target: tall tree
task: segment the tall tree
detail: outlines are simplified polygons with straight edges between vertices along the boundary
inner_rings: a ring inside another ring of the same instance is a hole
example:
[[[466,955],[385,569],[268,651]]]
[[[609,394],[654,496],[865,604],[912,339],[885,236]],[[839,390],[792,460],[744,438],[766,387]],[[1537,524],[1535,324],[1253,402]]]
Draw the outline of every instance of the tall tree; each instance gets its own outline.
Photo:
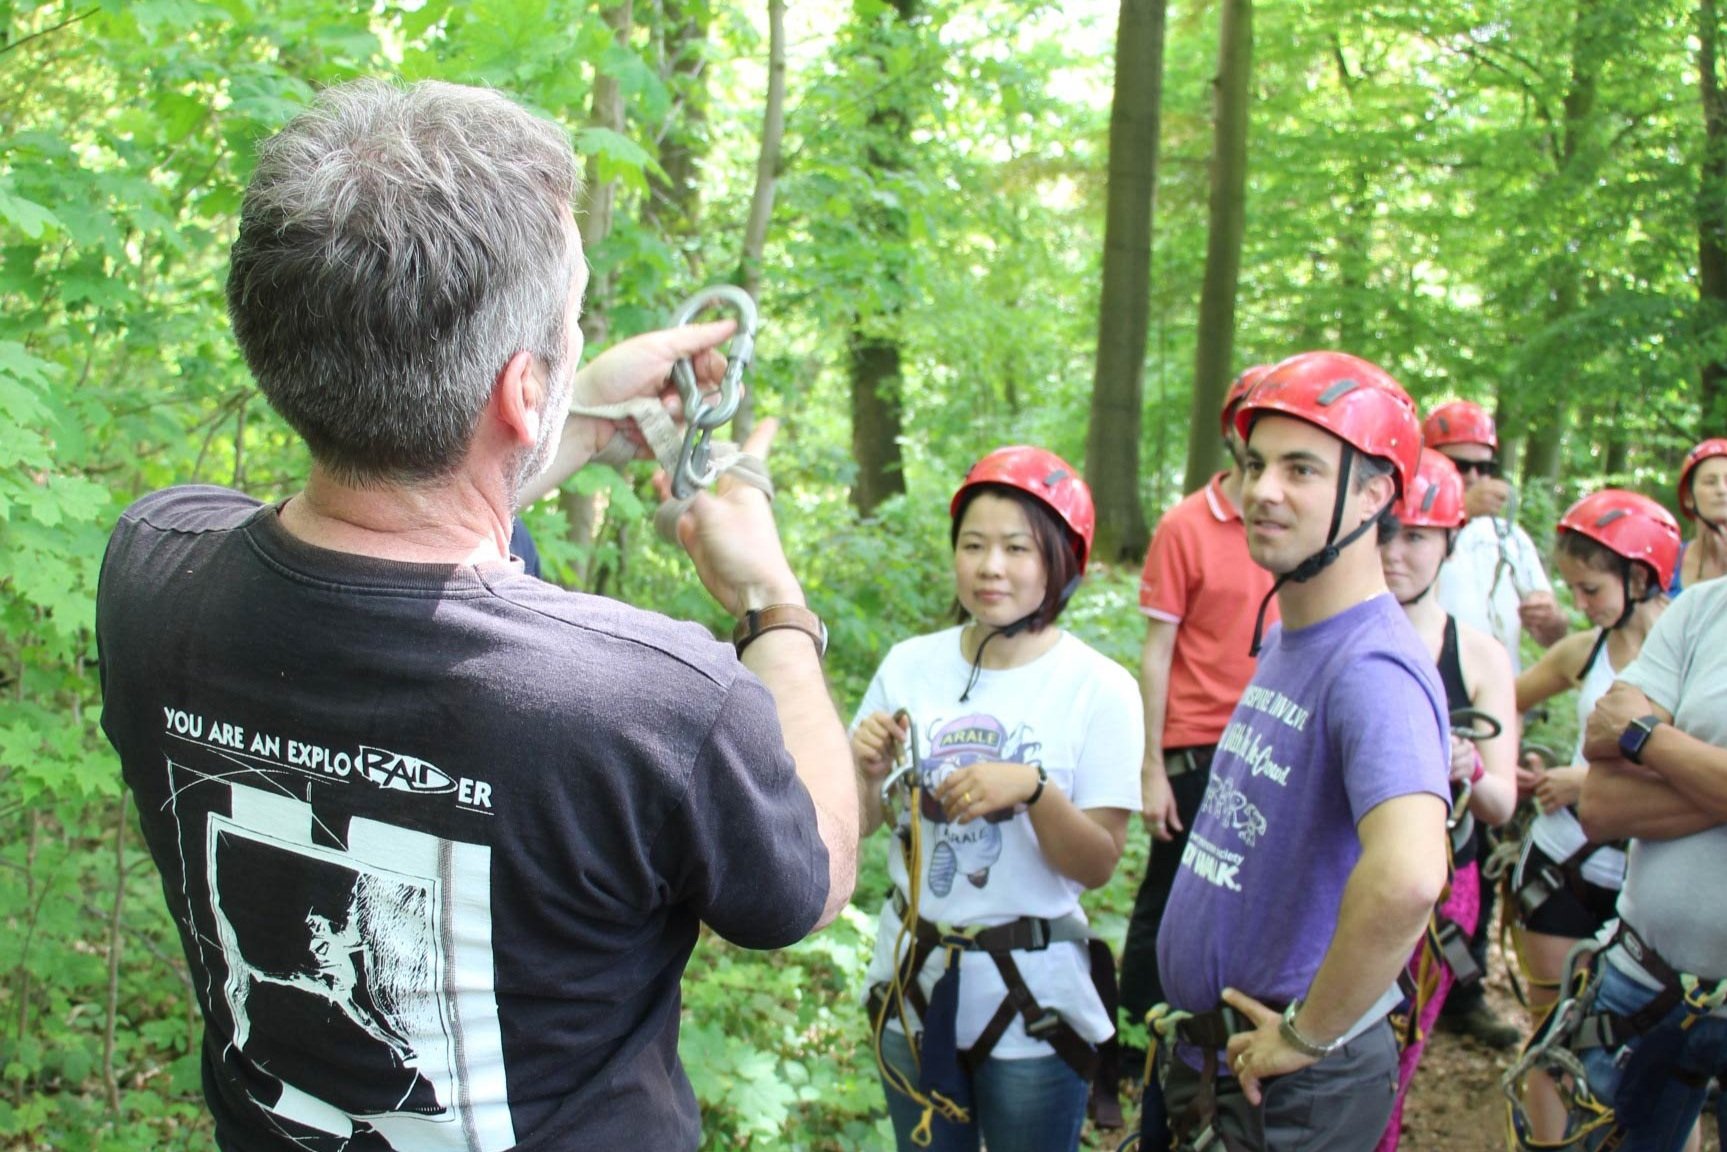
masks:
[[[675,104],[667,118],[657,145],[659,170],[650,175],[648,194],[642,205],[642,224],[650,231],[687,238],[697,231],[701,201],[698,164],[706,148],[708,124],[707,56],[711,14],[710,0],[665,0],[663,25],[659,28],[661,77],[674,94]],[[693,263],[700,248],[694,245],[684,245]]]
[[[878,274],[885,283],[875,312],[859,311],[848,324],[846,358],[851,389],[852,455],[857,470],[850,497],[860,513],[868,515],[886,499],[905,492],[901,447],[903,356],[895,318],[900,309],[901,279],[899,265],[906,257],[908,229],[904,207],[885,197],[875,197],[864,212],[879,255]],[[880,80],[868,119],[867,161],[871,180],[902,172],[915,164],[911,144],[911,85],[893,69],[893,43],[916,33],[911,24],[919,11],[919,0],[890,0],[885,9],[892,17],[877,18],[882,6],[874,0],[859,0],[858,13],[875,28],[869,49],[878,64]]]
[[[785,0],[769,0],[769,79],[753,188],[745,229],[743,244],[734,280],[760,306],[761,264],[775,199],[785,121],[786,67]],[[754,424],[754,390],[746,390],[733,421],[736,439],[740,441],[747,437]]]
[[[1231,376],[1234,351],[1237,294],[1245,220],[1247,149],[1252,60],[1252,0],[1224,0],[1222,5],[1218,68],[1214,81],[1215,103],[1214,145],[1211,169],[1208,244],[1199,313],[1189,439],[1184,491],[1191,492],[1202,486],[1219,467],[1222,446],[1213,434]]]
[[[586,156],[579,226],[583,249],[591,263],[611,232],[620,181],[603,171],[598,152]],[[567,521],[567,537],[585,559],[577,582],[585,587],[605,575],[592,562],[601,512],[599,494],[570,485],[559,491],[557,499]],[[625,98],[618,76],[604,69],[597,69],[593,84],[589,122],[592,128],[621,135],[625,124]],[[602,346],[611,326],[603,302],[609,298],[611,277],[602,263],[594,268],[587,296],[594,305],[583,308],[580,323],[586,343],[591,347]],[[627,45],[633,26],[632,0],[621,0],[603,14],[617,46]]]
[[[1727,317],[1727,98],[1721,75],[1722,30],[1716,0],[1700,0],[1697,15],[1698,71],[1704,131],[1701,177],[1697,198],[1699,331],[1707,340],[1710,333],[1720,332]],[[1707,349],[1700,373],[1700,404],[1705,435],[1718,429],[1727,416],[1727,351],[1716,336],[1713,349]]]
[[[1094,375],[1087,441],[1086,472],[1098,508],[1094,555],[1105,560],[1132,561],[1142,556],[1150,538],[1138,493],[1144,369],[1148,325],[1152,237],[1158,166],[1167,0],[1120,0],[1116,32],[1114,85],[1110,123],[1103,265]]]
[[[1549,146],[1553,169],[1547,202],[1556,213],[1552,220],[1562,236],[1574,227],[1600,157],[1590,137],[1595,127],[1598,83],[1609,46],[1601,0],[1577,0],[1572,31],[1569,80],[1563,97],[1561,122],[1554,124]],[[1570,396],[1562,392],[1554,401],[1527,413],[1529,429],[1523,463],[1524,485],[1556,485],[1560,470],[1561,450],[1575,405]],[[1583,294],[1583,270],[1571,244],[1562,241],[1554,246],[1549,271],[1545,314],[1553,324],[1564,324],[1579,310]]]

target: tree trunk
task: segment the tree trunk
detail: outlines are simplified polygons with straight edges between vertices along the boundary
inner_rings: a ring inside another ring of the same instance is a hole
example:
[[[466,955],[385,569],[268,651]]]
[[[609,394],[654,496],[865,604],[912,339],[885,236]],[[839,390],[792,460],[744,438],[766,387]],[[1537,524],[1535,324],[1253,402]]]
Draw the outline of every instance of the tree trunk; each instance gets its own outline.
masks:
[[[700,203],[697,163],[707,144],[707,100],[705,62],[711,12],[709,0],[666,0],[664,7],[663,59],[660,72],[679,98],[659,141],[657,152],[661,173],[650,173],[648,195],[642,209],[642,221],[649,231],[676,237],[694,236],[698,231]],[[699,260],[699,246],[685,246],[692,266]]]
[[[903,209],[875,203],[864,212],[866,226],[882,256],[879,274],[887,283],[882,314],[854,316],[847,332],[848,364],[851,385],[852,451],[857,470],[851,493],[852,503],[863,516],[872,513],[883,501],[906,492],[900,442],[902,431],[902,355],[894,330],[900,292],[895,254],[904,251],[909,230]],[[907,84],[881,86],[877,103],[868,117],[870,143],[866,151],[870,172],[884,174],[902,171],[911,164],[910,117],[905,103],[911,98]],[[890,0],[890,6],[902,25],[909,23],[918,12],[919,0]],[[859,2],[864,20],[873,20],[874,3]],[[878,59],[884,76],[890,68],[884,51]]]
[[[1102,560],[1132,562],[1141,558],[1150,539],[1138,492],[1144,370],[1149,310],[1149,283],[1159,141],[1167,0],[1120,0],[1115,51],[1115,75],[1110,128],[1104,252],[1094,386],[1089,417],[1086,472],[1097,506],[1097,526],[1093,554]]]
[[[559,490],[558,501],[567,518],[567,537],[584,558],[574,580],[577,586],[587,588],[603,577],[592,561],[601,512],[597,495],[584,494],[571,487]],[[589,260],[611,231],[617,191],[616,182],[600,179],[597,159],[590,157],[585,162],[583,201],[579,222],[583,249]],[[620,132],[624,129],[625,101],[617,78],[600,70],[596,74],[591,101],[590,124]],[[603,302],[609,297],[609,278],[596,273],[586,293],[591,306],[584,307],[580,323],[588,347],[602,346],[610,330]],[[633,21],[631,0],[624,0],[607,12],[606,19],[620,45],[628,43]]]
[[[786,53],[785,32],[785,0],[769,0],[770,41],[769,82],[756,170],[756,179],[746,223],[743,246],[734,281],[760,305],[761,265],[766,237],[771,221],[781,160],[781,149],[785,119]],[[754,390],[746,388],[733,422],[734,436],[740,442],[747,437],[753,426]]]
[[[1596,163],[1586,146],[1595,116],[1598,78],[1605,48],[1599,0],[1578,0],[1572,43],[1571,76],[1563,104],[1562,137],[1555,157],[1556,168],[1552,182],[1555,194],[1547,200],[1553,209],[1579,219],[1583,196]],[[1556,499],[1566,431],[1575,405],[1563,389],[1531,413],[1521,476],[1526,487],[1547,488],[1546,496]],[[1555,255],[1547,313],[1549,323],[1560,324],[1575,314],[1581,302],[1581,270],[1574,255],[1565,251]]]
[[[1225,0],[1222,6],[1218,74],[1214,82],[1215,116],[1207,255],[1199,310],[1193,390],[1184,491],[1191,492],[1204,485],[1221,464],[1221,442],[1215,432],[1232,373],[1236,301],[1244,230],[1252,44],[1252,0]]]
[[[1719,331],[1727,317],[1727,99],[1720,74],[1721,29],[1715,0],[1700,0],[1698,16],[1699,74],[1705,136],[1697,214],[1699,238],[1699,333]],[[1717,359],[1706,362],[1701,368],[1700,395],[1703,433],[1727,423],[1727,362]]]

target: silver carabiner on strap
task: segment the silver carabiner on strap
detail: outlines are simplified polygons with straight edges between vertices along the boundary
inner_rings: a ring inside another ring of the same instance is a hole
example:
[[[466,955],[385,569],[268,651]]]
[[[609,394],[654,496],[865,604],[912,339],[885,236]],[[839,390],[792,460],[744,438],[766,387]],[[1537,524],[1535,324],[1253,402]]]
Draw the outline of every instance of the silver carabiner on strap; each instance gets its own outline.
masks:
[[[669,320],[672,327],[687,325],[701,311],[715,305],[728,305],[738,313],[738,327],[728,348],[728,363],[716,401],[710,403],[701,393],[692,361],[685,357],[673,365],[673,377],[682,397],[687,429],[677,465],[672,477],[672,493],[678,500],[692,495],[697,488],[711,485],[719,473],[710,460],[712,430],[732,419],[741,401],[743,376],[751,365],[759,317],[754,300],[745,292],[732,285],[716,285],[699,291],[682,304]]]
[[[895,714],[895,720],[904,717],[907,727],[907,735],[904,741],[900,742],[894,760],[894,769],[880,784],[880,795],[884,804],[890,800],[895,786],[909,774],[914,784],[921,777],[921,758],[919,750],[917,725],[906,710],[902,709]]]

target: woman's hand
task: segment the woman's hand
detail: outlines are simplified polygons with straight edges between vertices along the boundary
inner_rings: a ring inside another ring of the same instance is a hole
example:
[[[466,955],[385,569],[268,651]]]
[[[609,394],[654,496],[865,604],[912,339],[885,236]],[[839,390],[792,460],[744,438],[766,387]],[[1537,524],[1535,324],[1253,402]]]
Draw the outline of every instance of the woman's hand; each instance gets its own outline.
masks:
[[[909,737],[908,727],[884,711],[877,711],[860,720],[851,738],[852,753],[859,772],[871,780],[881,780],[887,776],[898,751]]]
[[[979,762],[957,769],[937,786],[935,794],[950,822],[963,824],[1027,802],[1038,788],[1038,769],[1030,764],[1001,762]]]
[[[1544,813],[1551,813],[1563,807],[1575,805],[1581,796],[1583,783],[1587,773],[1587,767],[1578,765],[1552,769],[1545,773],[1535,790],[1536,801]]]
[[[1471,782],[1475,775],[1479,758],[1473,741],[1453,734],[1450,737],[1451,745],[1450,768],[1450,781],[1454,783]]]

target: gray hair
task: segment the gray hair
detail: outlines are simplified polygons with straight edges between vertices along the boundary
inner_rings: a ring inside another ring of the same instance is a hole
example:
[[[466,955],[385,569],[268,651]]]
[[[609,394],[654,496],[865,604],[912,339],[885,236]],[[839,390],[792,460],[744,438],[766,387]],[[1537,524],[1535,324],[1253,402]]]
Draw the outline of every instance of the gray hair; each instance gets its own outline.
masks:
[[[435,82],[404,86],[364,79],[329,89],[260,147],[257,167],[247,188],[227,286],[230,319],[240,348],[268,401],[306,441],[314,459],[344,482],[359,485],[424,482],[447,476],[462,460],[498,374],[511,357],[524,349],[542,361],[554,383],[563,375],[570,286],[580,246],[569,209],[580,180],[566,132],[495,92]]]

